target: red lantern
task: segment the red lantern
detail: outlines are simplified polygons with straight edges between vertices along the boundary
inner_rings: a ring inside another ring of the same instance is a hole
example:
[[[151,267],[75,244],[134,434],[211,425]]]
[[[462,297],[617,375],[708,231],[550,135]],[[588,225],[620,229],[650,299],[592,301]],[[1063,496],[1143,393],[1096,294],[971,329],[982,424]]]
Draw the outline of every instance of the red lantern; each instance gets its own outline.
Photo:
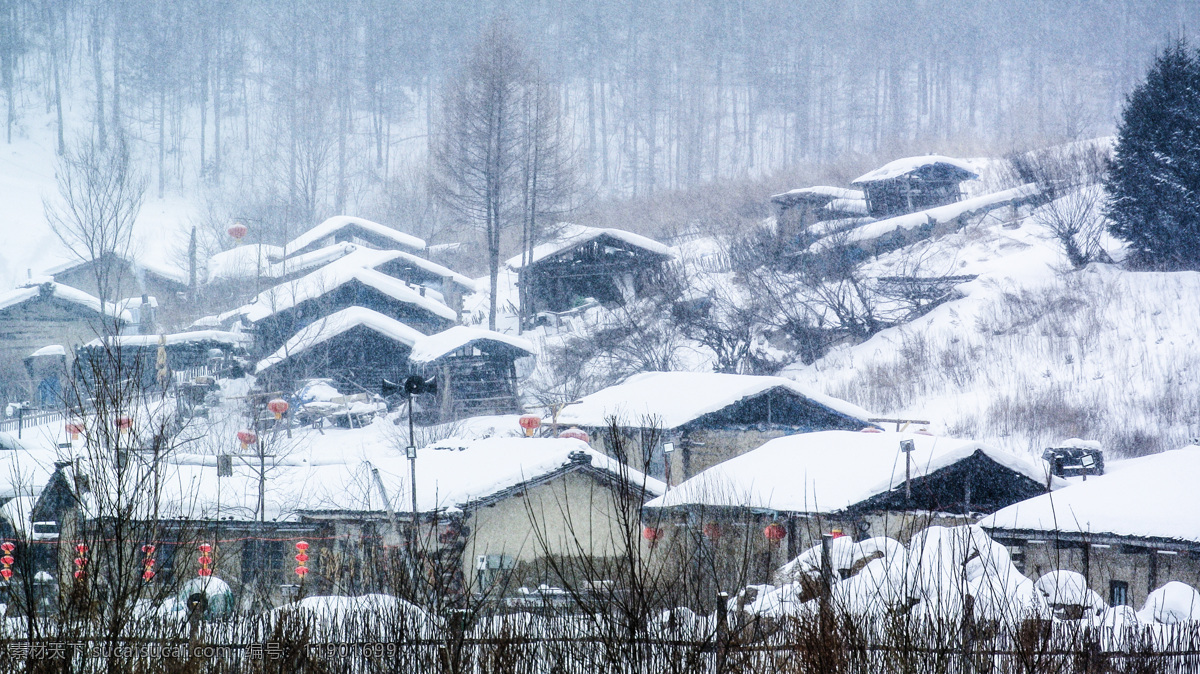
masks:
[[[246,450],[249,446],[257,441],[257,434],[251,430],[245,429],[237,432],[236,436],[241,444],[243,450]]]
[[[202,567],[198,571],[198,576],[203,577],[208,577],[212,575],[212,570],[207,568]]]
[[[69,422],[65,425],[65,429],[70,435],[72,440],[77,440],[80,434],[84,433],[84,427],[82,423],[76,422]]]
[[[6,581],[10,580],[13,576],[13,572],[10,568],[4,567],[6,568],[0,568],[0,576]]]
[[[646,526],[643,530],[642,535],[652,548],[665,536],[665,532],[661,528]]]
[[[127,432],[131,429],[132,425],[132,421],[131,417],[127,416],[122,416],[117,419],[117,427],[120,433]]]
[[[239,245],[248,232],[248,228],[245,224],[238,222],[228,228],[227,232]]]
[[[880,428],[871,426],[872,427],[865,427],[860,431],[863,433],[880,433],[884,432]]]
[[[213,563],[213,559],[210,555],[213,548],[211,544],[203,543],[198,545],[198,549],[201,554],[197,560],[200,566],[197,572],[200,577],[208,577],[212,575],[212,571],[209,567]]]
[[[776,545],[787,536],[787,530],[783,525],[777,522],[773,522],[764,529],[764,535],[772,545]]]
[[[82,580],[85,574],[82,570],[78,570],[74,572],[74,576],[76,580]]]
[[[708,522],[703,527],[703,533],[705,537],[711,540],[718,540],[721,536],[721,530],[719,525],[715,522]]]
[[[831,529],[831,537],[836,539],[844,536],[845,535],[842,529]]]
[[[14,557],[10,555],[6,555],[0,558],[0,565],[7,566],[12,566],[15,561]]]
[[[296,566],[295,573],[302,578],[307,575],[309,569],[304,566]]]
[[[204,553],[208,553],[212,551],[212,545],[205,543],[198,546],[198,550]]]
[[[541,419],[539,416],[530,414],[531,415],[524,415],[519,418],[519,424],[525,431],[526,437],[532,437],[537,428],[539,428],[541,424]]]
[[[6,541],[2,544],[0,544],[0,551],[3,551],[5,553],[12,553],[15,549],[15,544],[10,541]]]
[[[153,554],[157,548],[152,544],[147,544],[143,545],[141,549],[144,554],[149,555]]]
[[[82,556],[88,552],[89,548],[86,544],[76,544],[76,550],[79,555]]]
[[[295,544],[295,548],[298,550],[303,551],[307,550],[309,548],[309,544],[304,541],[300,541]]]
[[[300,553],[295,556],[296,561],[302,564],[309,560],[309,556],[304,553]]]
[[[576,427],[572,427],[563,431],[559,434],[559,438],[570,438],[579,440],[585,443],[590,443],[590,436],[584,431]]]
[[[278,398],[270,401],[267,405],[268,410],[273,413],[277,421],[281,419],[284,414],[288,411],[289,405],[287,401]]]
[[[153,579],[156,574],[153,570],[149,569],[143,572],[142,577],[144,581],[149,581]]]

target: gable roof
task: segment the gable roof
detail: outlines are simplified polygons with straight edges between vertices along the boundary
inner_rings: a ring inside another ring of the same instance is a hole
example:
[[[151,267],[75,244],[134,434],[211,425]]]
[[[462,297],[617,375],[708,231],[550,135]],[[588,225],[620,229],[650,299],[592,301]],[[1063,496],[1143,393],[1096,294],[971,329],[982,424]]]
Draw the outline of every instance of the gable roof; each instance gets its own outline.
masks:
[[[123,347],[157,347],[161,336],[167,346],[205,342],[211,342],[225,344],[233,347],[246,346],[253,340],[249,334],[215,330],[197,330],[192,331],[161,335],[154,334],[142,335],[123,335],[113,338],[95,339],[84,345],[85,348],[102,346],[106,343],[111,342]]]
[[[664,429],[676,428],[707,414],[713,413],[752,397],[780,387],[837,414],[861,421],[865,426],[871,414],[858,406],[808,389],[786,378],[705,372],[647,372],[633,376],[621,384],[601,390],[563,408],[558,417],[559,423],[593,427],[607,426],[609,417],[616,416],[636,427],[644,417],[655,417]]]
[[[462,326],[454,326],[444,331],[421,337],[413,347],[410,361],[414,363],[428,363],[433,362],[463,347],[481,342],[490,342],[499,344],[518,355],[536,355],[536,347],[526,339],[476,327]]]
[[[888,163],[881,167],[867,173],[852,181],[851,185],[860,185],[894,179],[909,174],[921,172],[941,170],[945,171],[960,181],[979,178],[978,174],[965,161],[945,156],[933,154],[929,155],[901,158]]]
[[[905,457],[899,446],[902,440],[912,440],[916,446],[912,456],[911,474],[914,479],[925,476],[981,453],[996,463],[1036,483],[1046,484],[1046,467],[1039,462],[974,441],[923,435],[885,432],[822,431],[785,436],[768,442],[758,448],[712,467],[683,482],[663,496],[647,503],[647,507],[697,506],[734,507],[793,513],[832,513],[844,511],[873,497],[903,486],[905,478]]]
[[[50,281],[42,283],[28,285],[0,294],[0,311],[37,298],[42,295],[42,288],[47,288],[52,298],[84,307],[97,314],[101,314],[101,300],[83,291],[63,284]],[[127,322],[131,322],[132,318],[129,312],[124,310],[119,310],[113,302],[103,302],[103,315]]]
[[[306,301],[316,299],[352,281],[356,281],[370,287],[395,300],[413,305],[447,320],[457,320],[457,313],[441,302],[426,296],[398,279],[374,270],[348,263],[343,259],[329,264],[296,280],[278,285],[259,294],[253,301],[242,308],[242,315],[252,324],[279,313],[288,310]]]
[[[979,523],[986,529],[1109,535],[1170,539],[1200,544],[1200,491],[1196,485],[1196,476],[1200,474],[1200,446],[1193,445],[1184,448],[1107,464],[1107,474],[1089,477],[1086,482],[1076,482],[1054,493],[1035,497],[1002,509]]]
[[[347,255],[342,261],[348,264],[353,264],[369,268],[376,269],[385,264],[398,260],[438,277],[448,277],[465,292],[475,292],[476,286],[474,280],[449,268],[409,252],[394,250],[379,250],[360,248]]]
[[[593,240],[604,237],[609,237],[628,245],[665,258],[674,258],[675,254],[670,247],[647,237],[620,229],[592,227],[573,224],[567,224],[555,240],[535,246],[528,264],[534,264]],[[514,269],[522,268],[522,256],[518,255],[507,260],[506,265]]]
[[[309,349],[357,327],[365,327],[387,338],[401,343],[411,348],[424,334],[392,318],[370,309],[356,306],[352,306],[333,313],[310,324],[296,332],[285,344],[272,354],[257,363],[254,373],[260,373],[281,362],[305,352]]]
[[[344,215],[337,215],[329,218],[294,239],[284,247],[284,256],[290,256],[320,240],[334,234],[340,230],[349,227],[357,227],[380,237],[388,239],[399,247],[410,250],[423,250],[427,243],[422,239],[367,219]]]
[[[209,259],[207,267],[207,278],[209,283],[222,280],[256,278],[276,279],[317,267],[345,256],[359,248],[354,244],[343,241],[283,260],[283,247],[264,244],[247,244],[214,254]]]
[[[131,270],[136,274],[140,271],[147,272],[178,285],[187,286],[189,282],[189,275],[186,269],[181,269],[174,266],[136,258],[128,254],[110,253],[130,265]],[[56,276],[93,262],[89,259],[74,259],[46,269],[43,274],[47,276]]]
[[[811,202],[819,204],[826,204],[832,201],[841,199],[856,200],[864,200],[865,196],[862,190],[829,186],[813,186],[795,189],[782,193],[770,196],[771,201],[781,204],[792,204],[800,202]]]

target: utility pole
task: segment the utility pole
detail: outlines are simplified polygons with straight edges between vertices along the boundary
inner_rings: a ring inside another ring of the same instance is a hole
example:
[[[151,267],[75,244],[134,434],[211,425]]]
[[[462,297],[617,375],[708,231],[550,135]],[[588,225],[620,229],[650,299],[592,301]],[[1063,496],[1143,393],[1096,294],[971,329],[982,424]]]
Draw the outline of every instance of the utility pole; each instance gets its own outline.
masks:
[[[911,439],[901,440],[900,447],[905,456],[905,492],[906,506],[911,502],[911,455],[915,448],[915,442]]]

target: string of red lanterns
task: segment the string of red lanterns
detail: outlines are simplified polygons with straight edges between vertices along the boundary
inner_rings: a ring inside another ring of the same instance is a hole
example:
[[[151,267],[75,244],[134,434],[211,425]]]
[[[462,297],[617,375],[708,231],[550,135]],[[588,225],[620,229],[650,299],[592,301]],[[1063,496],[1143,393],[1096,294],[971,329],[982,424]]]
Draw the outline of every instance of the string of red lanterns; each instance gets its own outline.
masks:
[[[88,559],[87,554],[90,548],[85,544],[80,543],[76,545],[76,549],[77,555],[74,559],[74,563],[77,568],[73,575],[77,581],[82,581],[86,574],[85,568],[88,563]]]
[[[206,578],[212,575],[212,570],[210,567],[214,561],[210,554],[213,548],[211,544],[203,543],[198,546],[199,553],[201,553],[197,560],[200,566],[197,572],[198,576]]]
[[[3,556],[0,559],[0,578],[6,581],[10,580],[14,573],[11,568],[15,561],[12,553],[15,549],[15,544],[10,541],[6,541],[0,545],[0,552],[3,552]]]
[[[142,577],[144,581],[149,581],[153,579],[155,575],[154,567],[156,562],[153,556],[156,548],[153,544],[147,544],[142,546],[141,550],[144,555]]]
[[[296,575],[299,576],[302,582],[309,571],[306,562],[310,559],[306,552],[310,545],[305,541],[298,541],[295,546],[297,553],[294,557],[297,563],[295,570]]]

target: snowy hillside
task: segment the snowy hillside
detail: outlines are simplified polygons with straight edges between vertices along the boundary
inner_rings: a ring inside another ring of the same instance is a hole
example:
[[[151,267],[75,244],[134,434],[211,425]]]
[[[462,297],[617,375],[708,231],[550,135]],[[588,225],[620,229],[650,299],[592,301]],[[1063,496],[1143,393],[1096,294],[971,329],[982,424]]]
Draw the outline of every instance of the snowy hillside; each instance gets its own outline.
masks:
[[[992,219],[933,241],[922,242],[875,260],[871,274],[887,275],[919,259],[930,274],[979,275],[958,288],[962,296],[903,326],[885,330],[862,344],[838,347],[810,366],[792,366],[785,374],[882,414],[931,420],[945,432],[1039,454],[1050,443],[1072,437],[1093,439],[1119,454],[1143,454],[1181,446],[1200,433],[1200,316],[1193,299],[1200,294],[1200,273],[1128,272],[1114,265],[1093,264],[1081,271],[1071,271],[1059,246],[1034,214],[1012,228]]]

